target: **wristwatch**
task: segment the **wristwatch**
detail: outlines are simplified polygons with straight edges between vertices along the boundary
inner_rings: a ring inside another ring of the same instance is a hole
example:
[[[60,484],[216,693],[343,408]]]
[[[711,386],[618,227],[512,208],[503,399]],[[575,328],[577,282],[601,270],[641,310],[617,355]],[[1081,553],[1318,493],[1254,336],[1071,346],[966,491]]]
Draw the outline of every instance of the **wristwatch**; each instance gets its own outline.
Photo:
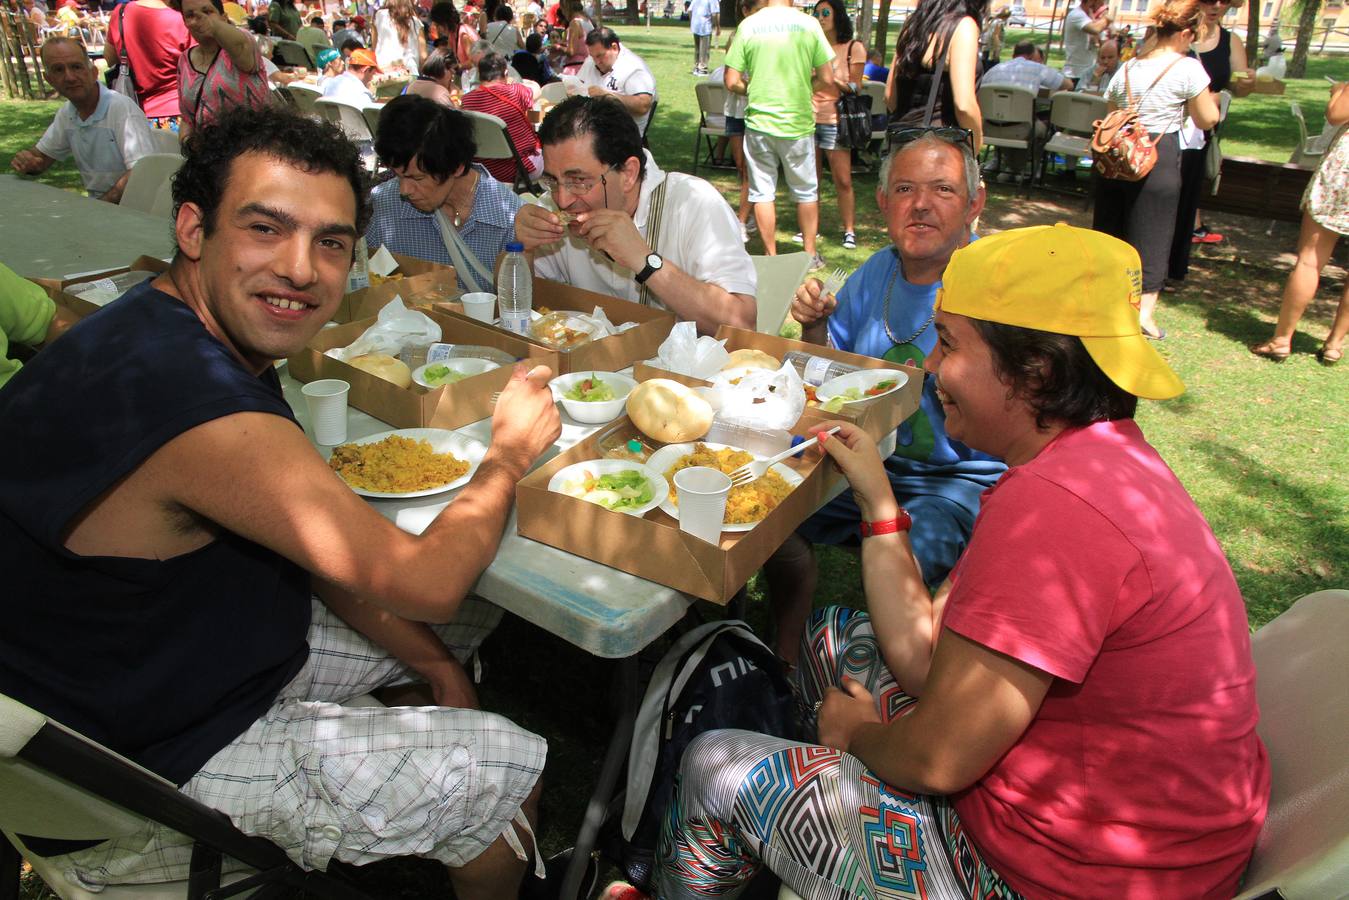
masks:
[[[651,253],[646,256],[645,265],[634,277],[634,281],[638,284],[643,284],[653,275],[663,267],[663,259],[659,254]]]
[[[860,522],[860,534],[863,539],[873,536],[908,531],[912,528],[912,518],[908,512],[901,507],[896,518],[871,522],[864,521]]]

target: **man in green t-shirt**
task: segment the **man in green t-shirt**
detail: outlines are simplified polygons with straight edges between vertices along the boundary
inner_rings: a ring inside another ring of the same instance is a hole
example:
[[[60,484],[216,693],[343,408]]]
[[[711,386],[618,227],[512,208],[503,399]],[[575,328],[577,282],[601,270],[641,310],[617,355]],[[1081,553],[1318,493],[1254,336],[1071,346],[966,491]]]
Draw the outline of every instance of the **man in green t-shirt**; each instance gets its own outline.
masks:
[[[0,263],[0,386],[4,385],[22,366],[18,360],[9,358],[8,348],[11,342],[35,347],[53,340],[73,323],[74,316],[58,308],[41,287],[23,278],[4,265]]]
[[[781,161],[791,193],[798,206],[798,220],[807,252],[812,254],[815,265],[822,265],[815,246],[818,223],[818,181],[815,164],[813,91],[817,85],[828,89],[833,83],[831,64],[834,52],[815,18],[793,8],[791,0],[769,0],[765,6],[741,22],[726,59],[726,86],[731,92],[748,95],[744,147],[749,175],[749,196],[768,256],[775,255],[777,164]]]

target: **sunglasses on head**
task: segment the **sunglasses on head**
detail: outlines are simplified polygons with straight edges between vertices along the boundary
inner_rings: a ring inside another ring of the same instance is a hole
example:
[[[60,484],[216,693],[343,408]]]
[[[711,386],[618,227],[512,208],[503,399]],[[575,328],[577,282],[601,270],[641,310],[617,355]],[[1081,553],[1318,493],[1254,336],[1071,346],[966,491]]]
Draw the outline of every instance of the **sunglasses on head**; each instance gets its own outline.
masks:
[[[972,131],[964,128],[944,126],[931,126],[929,127],[912,127],[893,130],[889,133],[889,141],[892,148],[912,142],[926,135],[931,135],[946,142],[956,145],[965,144],[972,154],[976,153]]]

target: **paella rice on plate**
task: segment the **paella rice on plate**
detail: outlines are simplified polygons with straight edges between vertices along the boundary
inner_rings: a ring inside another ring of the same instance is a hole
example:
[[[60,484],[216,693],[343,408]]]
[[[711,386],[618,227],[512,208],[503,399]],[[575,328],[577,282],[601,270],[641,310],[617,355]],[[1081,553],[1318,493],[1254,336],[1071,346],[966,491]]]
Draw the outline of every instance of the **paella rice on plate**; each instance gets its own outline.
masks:
[[[724,525],[752,524],[763,520],[794,488],[777,472],[770,469],[764,477],[744,485],[733,486],[728,493]],[[743,465],[753,461],[755,457],[747,451],[730,448],[713,449],[698,441],[694,446],[694,451],[682,457],[664,473],[670,484],[669,501],[677,506],[678,498],[673,479],[675,473],[682,469],[695,466],[703,466],[720,470],[728,475]]]
[[[428,490],[448,484],[463,476],[471,465],[449,453],[437,453],[427,439],[416,440],[398,435],[391,435],[377,442],[362,444],[347,443],[334,448],[329,466],[351,486],[368,491],[386,493],[406,493]]]

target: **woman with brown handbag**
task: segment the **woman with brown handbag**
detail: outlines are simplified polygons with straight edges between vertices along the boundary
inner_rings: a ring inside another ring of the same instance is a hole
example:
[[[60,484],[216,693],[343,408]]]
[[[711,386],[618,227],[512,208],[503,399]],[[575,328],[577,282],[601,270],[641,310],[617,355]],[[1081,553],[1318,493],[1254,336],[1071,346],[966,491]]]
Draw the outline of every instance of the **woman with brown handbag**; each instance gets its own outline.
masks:
[[[1130,108],[1136,112],[1139,126],[1148,133],[1157,153],[1155,163],[1145,177],[1135,181],[1104,177],[1098,179],[1094,207],[1093,229],[1127,240],[1137,251],[1142,261],[1140,323],[1144,335],[1154,339],[1165,338],[1165,331],[1159,327],[1153,317],[1166,274],[1181,186],[1178,132],[1187,113],[1204,130],[1217,124],[1219,111],[1213,94],[1208,90],[1209,78],[1199,60],[1187,56],[1200,26],[1201,10],[1198,0],[1170,0],[1151,15],[1156,37],[1141,53],[1121,66],[1104,93],[1110,110]]]

